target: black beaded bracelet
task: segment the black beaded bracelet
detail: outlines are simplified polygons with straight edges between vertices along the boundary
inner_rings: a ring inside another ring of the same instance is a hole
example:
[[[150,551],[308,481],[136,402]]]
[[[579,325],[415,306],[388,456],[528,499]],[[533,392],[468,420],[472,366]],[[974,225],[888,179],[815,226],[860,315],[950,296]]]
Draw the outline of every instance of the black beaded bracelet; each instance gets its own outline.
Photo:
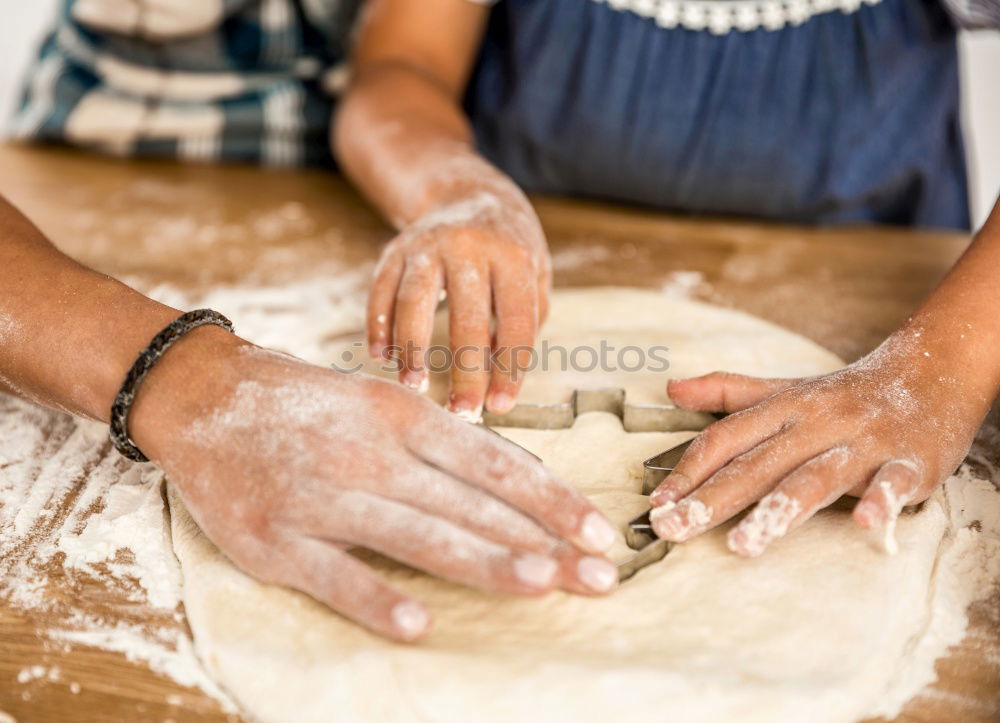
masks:
[[[130,441],[128,434],[128,417],[137,392],[143,380],[155,364],[176,341],[195,328],[206,325],[220,326],[233,333],[234,329],[231,321],[218,312],[208,309],[203,309],[185,313],[157,334],[131,367],[116,397],[111,410],[110,436],[115,448],[124,456],[137,462],[148,462],[148,458]]]

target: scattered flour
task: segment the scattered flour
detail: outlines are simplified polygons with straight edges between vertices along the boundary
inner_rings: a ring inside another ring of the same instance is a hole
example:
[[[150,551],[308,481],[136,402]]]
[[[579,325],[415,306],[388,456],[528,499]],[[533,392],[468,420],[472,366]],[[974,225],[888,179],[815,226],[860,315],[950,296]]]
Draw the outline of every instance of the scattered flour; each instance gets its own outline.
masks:
[[[226,712],[237,708],[201,666],[186,628],[181,605],[181,577],[171,544],[162,473],[154,466],[129,463],[110,448],[106,426],[50,411],[0,393],[0,550],[0,599],[30,615],[34,611],[60,621],[47,630],[52,651],[63,651],[76,644],[122,653],[130,661],[143,663],[181,685],[199,688],[219,701]],[[293,285],[248,288],[222,287],[198,296],[164,285],[144,289],[140,278],[126,281],[161,301],[183,309],[216,307],[232,318],[242,336],[261,345],[282,350],[315,363],[327,364],[330,344],[364,326],[364,295],[371,269],[361,269],[353,274],[307,280]],[[19,671],[17,682],[59,681],[59,669],[34,664]],[[50,578],[54,573],[82,592],[79,598],[50,593]],[[95,585],[109,594],[88,598],[84,586]],[[67,683],[74,694],[82,690],[79,682]],[[12,326],[0,324],[2,333],[13,332]],[[125,615],[115,603],[130,604]]]
[[[708,293],[711,288],[705,279],[704,274],[698,271],[690,271],[678,270],[668,274],[661,286],[662,293],[671,298],[691,298]]]
[[[283,286],[242,287],[230,286],[218,287],[204,294],[191,294],[169,285],[144,286],[140,279],[134,278],[125,281],[157,301],[185,310],[197,308],[214,308],[233,320],[238,335],[261,346],[287,352],[313,363],[325,365],[330,364],[329,351],[336,340],[364,329],[366,295],[372,267],[365,267],[351,274],[317,278]]]
[[[110,449],[105,425],[73,419],[0,394],[0,544],[5,553],[0,563],[0,596],[22,610],[56,613],[65,627],[51,633],[53,645],[80,644],[121,652],[130,660],[143,662],[182,685],[199,687],[233,710],[232,704],[204,672],[192,648],[180,614],[180,575],[170,544],[163,499],[163,476],[154,466],[129,464]],[[214,307],[232,316],[241,334],[261,345],[278,348],[318,363],[325,363],[323,348],[343,333],[361,328],[367,269],[350,276],[318,279],[286,287],[221,288],[195,298],[167,285],[145,290],[158,299],[181,308]],[[75,600],[49,594],[49,575],[56,569],[72,582],[96,581],[119,594],[122,599],[147,606],[149,619],[121,619],[111,624],[100,615],[87,614]],[[34,667],[21,672],[20,683],[39,677]]]
[[[235,710],[228,698],[203,671],[182,622],[180,572],[172,552],[164,500],[163,475],[152,466],[129,463],[110,448],[105,426],[38,408],[0,393],[0,505],[0,599],[30,615],[34,611],[57,621],[48,631],[50,648],[61,651],[72,642],[120,652],[183,685],[196,686],[218,700],[226,710]],[[55,573],[65,578],[60,587],[82,590],[93,583],[108,591],[108,598],[49,594],[50,578]],[[60,681],[60,668],[35,665],[20,670],[16,680],[23,685],[37,680]],[[117,603],[138,603],[142,612],[105,610]]]
[[[607,261],[614,257],[613,252],[604,244],[595,243],[591,245],[577,245],[560,249],[552,253],[552,267],[554,271],[563,271],[570,270]]]
[[[886,519],[884,526],[883,546],[887,554],[894,555],[898,553],[898,544],[896,540],[895,533],[898,517],[902,507],[902,502],[894,493],[890,482],[886,480],[879,483],[879,487],[885,499]]]
[[[17,675],[17,682],[23,684],[39,679],[46,679],[53,682],[60,680],[60,669],[56,666],[47,669],[44,665],[35,665],[23,668]]]

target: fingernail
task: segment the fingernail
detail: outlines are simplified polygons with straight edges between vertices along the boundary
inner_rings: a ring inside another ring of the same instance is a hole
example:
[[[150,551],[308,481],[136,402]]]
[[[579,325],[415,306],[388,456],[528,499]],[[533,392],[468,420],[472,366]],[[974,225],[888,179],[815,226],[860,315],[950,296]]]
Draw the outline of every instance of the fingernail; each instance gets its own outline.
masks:
[[[483,409],[481,404],[477,405],[469,399],[468,395],[457,395],[453,393],[449,395],[448,407],[449,411],[465,421],[472,423],[479,423],[482,419],[482,413]]]
[[[412,601],[403,601],[395,605],[391,612],[391,617],[398,630],[409,640],[417,637],[427,630],[430,618],[425,608],[419,603]]]
[[[659,537],[673,541],[683,541],[694,535],[699,529],[711,521],[712,510],[699,500],[684,500],[676,504],[668,502],[652,510],[650,517],[654,531]]]
[[[746,549],[747,541],[747,534],[738,526],[730,530],[727,536],[727,546],[729,550],[737,554],[743,554]]]
[[[749,557],[759,556],[773,542],[787,533],[792,523],[802,510],[801,503],[795,498],[790,497],[782,492],[776,492],[762,498],[749,514],[727,536],[727,544],[730,550],[742,556]]]
[[[727,536],[727,545],[728,549],[739,556],[753,558],[761,555],[773,539],[764,535],[752,532],[740,525],[730,530]]]
[[[616,567],[605,559],[594,557],[585,557],[579,561],[577,567],[578,579],[588,588],[597,592],[606,592],[612,589],[618,583],[618,572]]]
[[[650,514],[650,521],[657,536],[661,538],[670,539],[675,538],[682,526],[680,513],[676,509],[676,504],[672,501],[668,500],[661,505],[653,509]]]
[[[378,359],[382,357],[385,351],[386,347],[385,343],[380,342],[376,342],[369,345],[369,354],[372,359]]]
[[[504,414],[508,412],[513,408],[515,401],[512,396],[503,392],[490,395],[487,405],[490,411],[496,414]]]
[[[429,380],[424,371],[410,371],[404,373],[402,380],[403,384],[410,389],[423,393],[429,388]]]
[[[680,473],[670,473],[656,490],[650,495],[650,501],[653,506],[659,506],[667,502],[674,501],[683,496],[691,487],[689,479],[684,475]]]
[[[674,501],[674,492],[671,488],[661,486],[652,492],[649,499],[651,504],[655,507]]]
[[[456,416],[465,421],[473,424],[477,424],[482,421],[482,407],[474,409],[462,408],[450,408],[450,411]]]
[[[898,516],[909,497],[908,495],[904,498],[897,495],[894,491],[890,482],[886,480],[882,480],[879,486],[882,492],[885,503],[884,512],[887,520],[892,519]]]
[[[870,500],[865,499],[858,502],[854,510],[854,517],[866,527],[870,528],[879,523],[883,517],[883,510],[878,504]]]
[[[581,527],[580,534],[581,541],[591,552],[603,553],[613,544],[616,538],[616,531],[604,517],[596,512],[591,512],[585,518]]]
[[[550,558],[538,555],[522,555],[514,561],[514,569],[516,577],[523,583],[531,587],[541,588],[548,587],[553,581],[558,569],[557,563]]]

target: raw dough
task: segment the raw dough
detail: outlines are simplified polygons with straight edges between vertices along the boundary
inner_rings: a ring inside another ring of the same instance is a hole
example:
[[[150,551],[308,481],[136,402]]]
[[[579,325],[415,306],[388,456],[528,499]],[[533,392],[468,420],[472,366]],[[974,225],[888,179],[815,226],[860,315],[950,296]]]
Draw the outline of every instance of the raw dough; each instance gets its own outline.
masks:
[[[665,560],[640,572],[609,599],[590,599],[557,593],[530,600],[485,595],[384,562],[379,567],[394,583],[422,597],[436,615],[435,630],[426,642],[413,646],[392,644],[346,621],[304,595],[256,582],[239,571],[201,534],[171,489],[173,544],[184,573],[184,601],[197,648],[208,669],[254,719],[266,721],[606,721],[627,718],[680,721],[852,721],[866,715],[891,714],[933,677],[933,660],[963,635],[965,610],[997,552],[994,527],[965,528],[969,514],[992,520],[1000,518],[996,493],[986,482],[954,479],[917,513],[904,514],[897,527],[900,554],[889,558],[835,506],[755,559],[739,559],[725,549],[725,528],[674,549]],[[658,322],[687,374],[737,366],[744,371],[783,374],[821,372],[832,367],[832,357],[805,340],[741,314],[648,293],[621,292],[633,304],[606,328],[609,337],[632,344],[631,327],[649,331]],[[639,493],[641,460],[691,435],[687,433],[627,434],[611,414],[589,413],[567,431],[501,430],[591,497],[619,524],[646,505]],[[556,295],[550,327],[560,333],[566,312],[574,325],[599,316],[617,292],[604,290]]]

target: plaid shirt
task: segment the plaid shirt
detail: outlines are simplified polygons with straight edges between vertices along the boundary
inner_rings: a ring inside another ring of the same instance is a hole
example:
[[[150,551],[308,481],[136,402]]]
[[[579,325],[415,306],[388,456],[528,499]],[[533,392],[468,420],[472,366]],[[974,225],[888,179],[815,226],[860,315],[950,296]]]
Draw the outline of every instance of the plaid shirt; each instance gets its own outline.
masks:
[[[22,100],[10,127],[13,137],[78,145],[118,155],[152,155],[204,161],[227,159],[286,166],[331,163],[328,134],[335,96],[344,83],[350,31],[361,0],[142,0],[125,4],[116,0],[63,0],[55,29],[45,40],[26,81]]]

